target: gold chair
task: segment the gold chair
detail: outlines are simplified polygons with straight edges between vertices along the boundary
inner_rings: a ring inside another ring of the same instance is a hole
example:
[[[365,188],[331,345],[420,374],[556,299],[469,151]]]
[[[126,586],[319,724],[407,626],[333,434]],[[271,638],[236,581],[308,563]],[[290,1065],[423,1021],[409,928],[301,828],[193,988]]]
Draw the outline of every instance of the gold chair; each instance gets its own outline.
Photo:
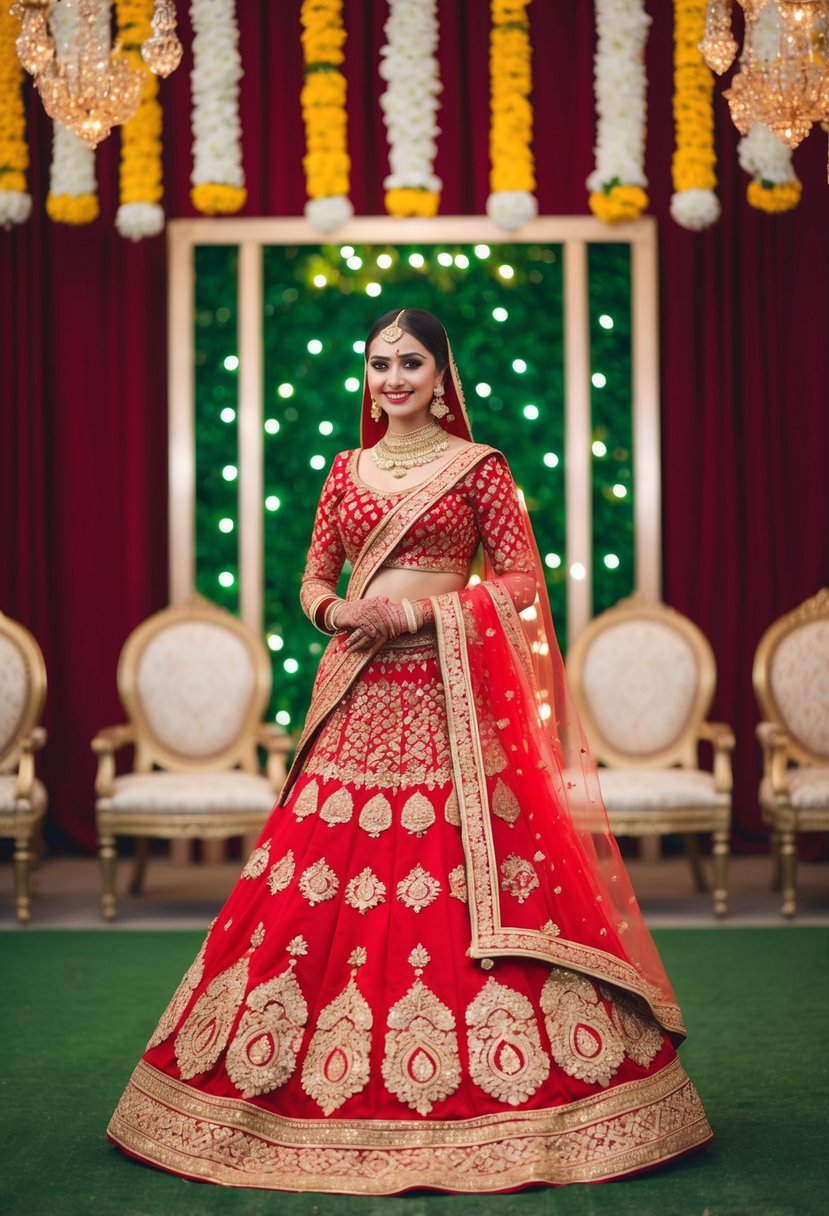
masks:
[[[268,653],[261,640],[235,616],[197,595],[147,618],[128,638],[120,655],[117,677],[120,697],[129,722],[101,730],[91,744],[98,757],[96,816],[103,884],[102,909],[107,920],[116,916],[115,873],[117,836],[136,837],[136,853],[130,892],[140,893],[150,838],[216,840],[259,832],[272,809],[286,774],[285,760],[293,742],[280,727],[260,721],[270,698],[272,675]],[[126,745],[134,745],[133,771],[116,777],[115,752]],[[257,747],[267,751],[267,777],[261,774]]]
[[[689,619],[665,605],[636,593],[595,618],[572,644],[567,657],[567,669],[576,705],[600,768],[599,777],[612,831],[618,836],[657,837],[677,832],[683,836],[698,891],[707,889],[697,846],[697,832],[712,832],[714,877],[713,904],[715,916],[727,913],[726,875],[730,836],[733,733],[729,726],[705,721],[715,690],[716,668],[712,649],[703,634]],[[700,768],[698,752],[700,740],[713,744],[713,772]]]
[[[793,918],[796,911],[796,835],[801,832],[829,830],[829,589],[825,588],[767,628],[757,647],[753,668],[753,683],[764,721],[759,722],[757,733],[763,752],[763,773],[759,793],[761,812],[770,830],[776,885],[782,886],[782,915]]]
[[[35,775],[35,754],[46,743],[46,731],[39,725],[46,697],[47,677],[43,655],[32,633],[0,612],[0,836],[14,840],[14,878],[17,918],[23,924],[30,919],[29,875],[35,838],[41,829],[48,802],[45,786]]]

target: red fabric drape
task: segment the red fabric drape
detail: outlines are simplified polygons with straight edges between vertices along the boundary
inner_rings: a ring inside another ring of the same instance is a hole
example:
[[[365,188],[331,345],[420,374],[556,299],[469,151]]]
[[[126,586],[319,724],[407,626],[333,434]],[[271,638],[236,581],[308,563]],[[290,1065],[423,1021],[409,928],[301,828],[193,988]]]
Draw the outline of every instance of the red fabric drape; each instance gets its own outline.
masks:
[[[696,620],[712,642],[720,669],[715,714],[737,729],[735,810],[737,846],[758,847],[763,838],[756,802],[757,757],[750,673],[753,651],[765,626],[829,579],[829,413],[826,409],[829,245],[823,138],[815,132],[794,156],[805,198],[791,216],[765,217],[749,209],[735,151],[738,136],[718,95],[717,116],[723,219],[712,231],[694,236],[670,220],[672,6],[650,0],[648,176],[660,234],[664,564],[664,599]],[[52,795],[51,821],[64,839],[88,848],[94,842],[91,737],[100,726],[122,718],[114,682],[117,656],[131,627],[166,600],[166,492],[165,245],[161,237],[132,246],[116,234],[117,134],[97,154],[103,218],[86,228],[67,230],[45,218],[50,130],[39,100],[27,88],[34,213],[28,225],[0,236],[0,608],[33,628],[44,648],[51,675],[47,722],[51,735],[41,768]],[[244,74],[241,103],[249,215],[301,214],[304,201],[299,0],[238,4]],[[584,214],[594,135],[592,6],[580,0],[536,0],[529,9],[534,51],[535,149],[541,214]],[[488,189],[488,19],[484,0],[441,0],[442,133],[436,172],[444,179],[443,213],[483,213]],[[376,66],[388,6],[378,0],[345,0],[353,204],[358,214],[382,214],[387,156]],[[191,37],[186,5],[178,6],[185,61],[161,89],[165,112],[165,204],[170,217],[194,214],[189,202]]]

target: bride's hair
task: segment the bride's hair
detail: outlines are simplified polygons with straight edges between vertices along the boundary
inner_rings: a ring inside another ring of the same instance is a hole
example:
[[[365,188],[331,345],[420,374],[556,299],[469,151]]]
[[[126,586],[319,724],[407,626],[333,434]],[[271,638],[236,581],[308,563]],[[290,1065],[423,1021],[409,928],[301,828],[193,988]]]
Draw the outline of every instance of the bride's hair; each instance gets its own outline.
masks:
[[[449,352],[447,335],[442,323],[430,312],[417,308],[404,308],[399,323],[400,327],[423,345],[434,357],[438,371],[443,371],[449,364]],[[367,359],[370,345],[383,329],[392,324],[400,315],[401,309],[396,309],[386,313],[377,320],[370,331],[366,340],[365,351]]]

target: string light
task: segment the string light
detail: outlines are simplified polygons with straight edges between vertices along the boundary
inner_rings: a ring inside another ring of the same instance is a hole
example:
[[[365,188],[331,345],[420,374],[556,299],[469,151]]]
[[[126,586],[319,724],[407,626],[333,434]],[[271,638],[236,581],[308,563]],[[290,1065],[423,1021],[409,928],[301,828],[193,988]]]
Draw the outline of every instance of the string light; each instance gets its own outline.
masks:
[[[464,254],[457,254],[454,259],[455,266],[461,269],[467,269],[469,265],[469,258]]]
[[[268,495],[265,500],[265,506],[268,511],[273,512],[277,511],[281,505],[281,501],[277,495]]]
[[[233,531],[234,525],[234,521],[228,517],[220,519],[218,526],[221,533],[229,533]]]
[[[239,471],[235,465],[228,464],[223,467],[222,474],[224,480],[230,482],[236,480]]]
[[[410,254],[408,260],[410,265],[414,268],[418,269],[424,266],[425,260],[424,256],[421,254],[417,252]]]
[[[360,380],[356,377],[349,377],[344,381],[344,386],[347,391],[353,393],[358,391],[361,386]]]
[[[612,329],[614,325],[613,318],[607,314],[601,314],[598,319],[599,324],[603,329],[608,330]]]
[[[319,432],[323,435],[327,436],[333,434],[334,427],[332,422],[324,420],[319,423]]]
[[[620,564],[620,559],[616,554],[608,553],[603,557],[604,565],[609,569],[614,570],[618,568]]]
[[[275,434],[279,432],[280,428],[280,424],[278,420],[273,418],[269,418],[265,420],[264,429],[268,434]]]
[[[498,268],[498,272],[501,277],[506,280],[511,280],[514,276],[514,271],[513,267],[507,264],[503,264]]]
[[[224,407],[220,413],[220,419],[225,423],[230,423],[234,421],[236,417],[236,411],[231,407]]]
[[[218,576],[218,581],[221,586],[225,588],[229,588],[233,586],[235,581],[235,578],[232,572],[228,571],[221,571]]]
[[[315,454],[310,459],[310,466],[316,470],[324,469],[326,463],[326,458],[320,454]]]
[[[627,489],[622,483],[616,483],[612,488],[614,496],[621,499],[627,496]]]
[[[478,396],[482,398],[488,398],[491,394],[492,390],[490,385],[485,382],[480,382],[475,385],[475,390]]]
[[[556,569],[560,567],[562,563],[561,555],[552,552],[546,554],[544,560],[547,567],[552,569]]]
[[[543,457],[543,463],[550,468],[554,468],[558,466],[559,462],[559,458],[557,454],[553,452],[546,452]]]
[[[365,349],[365,340],[358,340],[352,343],[352,348],[354,352],[360,354],[364,353]]]
[[[296,659],[290,658],[283,661],[283,667],[286,672],[290,674],[295,674],[299,669],[299,664]]]
[[[267,636],[267,644],[271,651],[276,652],[280,651],[284,646],[284,639],[278,634],[272,633]]]
[[[352,257],[355,251],[353,247],[349,245],[341,247],[340,252],[341,256],[346,259]]]
[[[328,280],[325,275],[320,273],[314,276],[313,282],[316,287],[321,288],[327,285]]]
[[[517,358],[512,361],[512,367],[515,372],[521,374],[527,371],[527,364],[523,359]]]
[[[378,266],[383,269],[387,269],[391,267],[393,263],[392,257],[385,253],[378,255],[376,261]]]
[[[596,388],[601,388],[605,387],[607,382],[606,377],[602,372],[594,372],[591,377],[591,383]]]
[[[489,245],[485,244],[477,244],[474,248],[475,255],[480,259],[485,259],[489,257],[491,251]]]
[[[365,288],[365,293],[371,297],[376,297],[381,294],[382,288],[380,284],[376,282],[369,282]]]
[[[294,386],[291,384],[286,382],[279,385],[277,391],[278,396],[283,399],[288,399],[294,395]]]
[[[239,358],[235,355],[229,355],[224,358],[223,363],[224,369],[231,372],[237,370],[239,366]]]
[[[440,252],[437,256],[437,260],[439,264],[445,267],[451,266],[454,260],[453,255],[447,252]]]
[[[607,452],[607,448],[604,442],[600,440],[597,440],[592,443],[592,452],[594,456],[599,457],[605,456]]]
[[[286,726],[290,725],[291,719],[290,712],[283,710],[276,712],[275,719],[278,725]]]
[[[322,342],[318,339],[311,339],[307,344],[307,348],[308,352],[315,355],[321,353],[323,346]]]
[[[529,420],[536,420],[539,416],[539,410],[537,406],[533,404],[528,404],[523,407],[523,416]]]
[[[362,258],[357,255],[353,255],[347,259],[346,263],[349,269],[354,270],[359,270],[363,264]]]
[[[505,322],[508,318],[509,314],[506,308],[500,307],[496,307],[492,312],[492,316],[494,320],[500,323]]]

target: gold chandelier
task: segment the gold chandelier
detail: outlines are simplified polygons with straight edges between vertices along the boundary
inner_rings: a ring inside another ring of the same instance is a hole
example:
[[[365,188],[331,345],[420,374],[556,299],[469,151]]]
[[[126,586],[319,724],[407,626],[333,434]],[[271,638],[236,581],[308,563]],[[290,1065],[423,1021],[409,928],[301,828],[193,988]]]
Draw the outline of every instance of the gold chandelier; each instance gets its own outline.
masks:
[[[10,10],[21,17],[21,30],[15,46],[22,66],[32,74],[47,113],[94,148],[115,127],[128,121],[137,110],[142,90],[142,73],[130,67],[118,45],[111,47],[110,24],[111,0],[18,0]],[[180,62],[183,50],[175,32],[176,22],[175,4],[167,0],[154,0],[151,37],[141,45],[141,54],[151,71],[162,76],[168,76]],[[67,38],[55,39],[55,20],[59,15],[62,29],[71,29]]]
[[[808,134],[814,123],[829,123],[829,0],[739,0],[745,15],[745,32],[738,70],[726,92],[733,123],[744,136],[754,123],[764,124],[779,139],[794,149]],[[699,46],[707,65],[720,75],[734,62],[737,46],[731,30],[732,0],[708,0],[705,36]]]

